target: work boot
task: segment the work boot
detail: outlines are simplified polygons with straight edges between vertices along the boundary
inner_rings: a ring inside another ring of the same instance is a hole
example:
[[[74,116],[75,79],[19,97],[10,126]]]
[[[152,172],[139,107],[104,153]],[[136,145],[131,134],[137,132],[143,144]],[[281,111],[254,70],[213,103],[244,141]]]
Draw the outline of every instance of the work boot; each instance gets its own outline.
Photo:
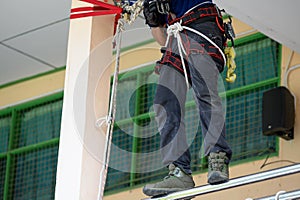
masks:
[[[162,195],[182,190],[187,189],[194,188],[195,184],[191,175],[187,174],[178,167],[177,168],[174,164],[170,164],[169,167],[169,174],[161,181],[154,184],[147,184],[143,189],[143,193],[148,196],[153,196]]]
[[[224,152],[214,153],[213,152],[209,154],[208,161],[208,183],[213,185],[214,184],[219,184],[223,183],[228,182],[229,178],[229,173],[228,168],[229,160],[225,153]]]

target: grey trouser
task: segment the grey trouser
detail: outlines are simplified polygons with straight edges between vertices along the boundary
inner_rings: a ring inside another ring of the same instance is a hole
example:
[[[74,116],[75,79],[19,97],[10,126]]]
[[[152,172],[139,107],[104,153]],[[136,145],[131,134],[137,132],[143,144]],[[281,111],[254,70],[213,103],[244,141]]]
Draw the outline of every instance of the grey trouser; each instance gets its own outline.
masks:
[[[168,165],[172,163],[184,170],[187,173],[191,173],[190,163],[191,157],[185,131],[185,124],[184,122],[187,87],[184,76],[174,68],[166,65],[162,65],[159,70],[160,75],[155,97],[154,102],[154,110],[156,114],[156,119],[161,137],[161,151],[163,164]],[[211,152],[225,152],[230,160],[232,152],[225,138],[225,118],[221,100],[218,94],[218,80],[219,72],[222,67],[216,62],[209,55],[205,53],[205,49],[200,49],[198,44],[198,49],[192,48],[188,49],[187,63],[188,62],[190,78],[195,100],[199,113],[203,138],[203,147],[206,156]],[[199,36],[192,35],[193,41],[188,43],[191,48],[193,43],[200,44],[205,41]],[[178,52],[175,40],[172,45],[172,52]],[[212,28],[209,23],[205,28]]]

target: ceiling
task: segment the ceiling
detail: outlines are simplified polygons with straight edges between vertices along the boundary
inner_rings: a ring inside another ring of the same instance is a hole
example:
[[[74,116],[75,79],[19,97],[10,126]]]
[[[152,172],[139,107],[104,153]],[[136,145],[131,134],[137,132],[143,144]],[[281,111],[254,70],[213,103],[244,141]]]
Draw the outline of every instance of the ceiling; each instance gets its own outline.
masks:
[[[0,23],[1,27],[0,36],[0,86],[8,83],[38,74],[56,69],[66,65],[66,58],[70,10],[71,6],[71,0],[53,0],[49,1],[43,0],[28,0],[24,1],[16,0],[0,0]],[[298,36],[300,32],[300,13],[298,9],[300,6],[300,0],[281,1],[267,0],[262,1],[256,0],[248,1],[232,0],[228,1],[220,0],[214,0],[219,6],[226,9],[228,13],[236,17],[279,42],[284,44],[300,53],[300,37]],[[139,19],[132,25],[125,28],[130,31],[124,33],[124,37],[122,40],[123,47],[147,40],[151,38],[149,30],[145,25],[143,19]]]
[[[38,74],[56,69],[66,65],[67,47],[69,24],[69,19],[71,4],[71,0],[28,0],[24,1],[16,0],[0,0],[0,23],[1,27],[0,36],[0,86],[8,83]],[[134,24],[126,28],[128,31],[123,34],[122,45],[123,47],[131,45],[135,43],[151,39],[151,36],[148,29],[145,25],[143,19],[138,19]],[[135,32],[131,30],[136,29]],[[139,37],[141,35],[144,37]]]
[[[281,0],[253,0],[249,1],[233,0],[214,0],[218,6],[224,8],[228,13],[256,29],[273,39],[300,53],[300,21],[299,23],[300,15],[299,9],[300,7],[300,0],[291,0],[287,1]]]

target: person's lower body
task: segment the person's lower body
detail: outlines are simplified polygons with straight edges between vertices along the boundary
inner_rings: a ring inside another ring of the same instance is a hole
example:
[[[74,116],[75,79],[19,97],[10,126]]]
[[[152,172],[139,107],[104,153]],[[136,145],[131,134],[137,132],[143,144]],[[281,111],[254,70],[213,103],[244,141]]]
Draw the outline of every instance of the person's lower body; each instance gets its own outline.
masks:
[[[169,173],[162,181],[154,184],[148,184],[143,188],[143,192],[148,196],[152,196],[170,193],[176,191],[192,188],[195,184],[191,175],[191,156],[189,150],[189,146],[186,137],[184,119],[185,103],[187,88],[184,78],[179,72],[168,66],[162,66],[160,70],[160,78],[157,88],[154,107],[156,115],[156,119],[161,137],[161,147],[162,161],[164,165],[169,167]],[[199,71],[190,73],[196,75],[191,77],[193,83],[192,87],[194,91],[194,96],[199,109],[201,125],[202,129],[205,155],[208,156],[208,183],[213,184],[217,184],[227,182],[229,177],[228,168],[229,160],[231,156],[231,151],[225,139],[225,124],[221,101],[217,92],[217,83],[213,83],[218,77],[218,71],[214,68],[215,73],[210,71],[206,81],[201,77],[208,72]],[[169,166],[175,166],[180,173],[174,173],[174,167]],[[198,81],[201,86],[195,83]],[[197,62],[202,61],[197,58]],[[214,66],[206,66],[209,67],[216,67]],[[200,80],[193,80],[194,79],[202,79]]]
[[[194,182],[191,176],[191,157],[185,131],[184,117],[185,113],[185,106],[187,87],[184,76],[176,69],[162,64],[159,71],[160,75],[154,102],[154,108],[159,131],[161,135],[161,149],[162,161],[164,165],[169,167],[169,174],[166,178],[159,182],[154,184],[148,184],[144,187],[143,191],[146,195],[151,196],[169,193],[194,187]],[[203,147],[205,156],[208,156],[208,183],[213,184],[217,184],[227,182],[229,178],[228,167],[232,152],[225,139],[225,117],[223,112],[221,100],[218,94],[218,76],[223,66],[213,60],[210,55],[206,54],[207,49],[202,49],[199,40],[203,39],[196,38],[197,43],[190,42],[189,45],[197,44],[197,48],[189,47],[194,50],[188,52],[188,61],[191,86],[193,90],[196,103],[199,111],[201,127],[203,138]],[[176,47],[172,46],[172,50],[176,53]],[[180,173],[174,173],[174,171],[180,171]]]

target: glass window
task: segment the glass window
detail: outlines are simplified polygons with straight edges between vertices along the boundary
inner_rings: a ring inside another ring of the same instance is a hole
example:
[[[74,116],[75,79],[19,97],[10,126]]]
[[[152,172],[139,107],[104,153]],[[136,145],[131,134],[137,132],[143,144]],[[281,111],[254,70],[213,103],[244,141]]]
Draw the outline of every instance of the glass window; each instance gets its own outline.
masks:
[[[62,93],[45,98],[22,104],[15,107],[9,111],[5,110],[0,112],[0,199],[8,200],[9,199],[19,199],[50,200],[54,200],[54,194],[58,153],[58,144],[60,131],[62,104]]]
[[[49,147],[44,147],[40,149],[29,152],[20,153],[13,156],[13,160],[11,174],[12,178],[10,179],[9,188],[9,199],[25,199],[48,200],[54,199],[54,193],[56,177],[57,158],[58,154],[58,149],[57,145],[53,145]]]
[[[17,145],[17,147],[21,147],[30,145],[46,141],[50,139],[59,137],[59,134],[61,117],[62,101],[53,102],[50,104],[48,103],[34,107],[23,109],[18,112],[18,118],[17,123],[18,125],[16,129],[15,141]]]

